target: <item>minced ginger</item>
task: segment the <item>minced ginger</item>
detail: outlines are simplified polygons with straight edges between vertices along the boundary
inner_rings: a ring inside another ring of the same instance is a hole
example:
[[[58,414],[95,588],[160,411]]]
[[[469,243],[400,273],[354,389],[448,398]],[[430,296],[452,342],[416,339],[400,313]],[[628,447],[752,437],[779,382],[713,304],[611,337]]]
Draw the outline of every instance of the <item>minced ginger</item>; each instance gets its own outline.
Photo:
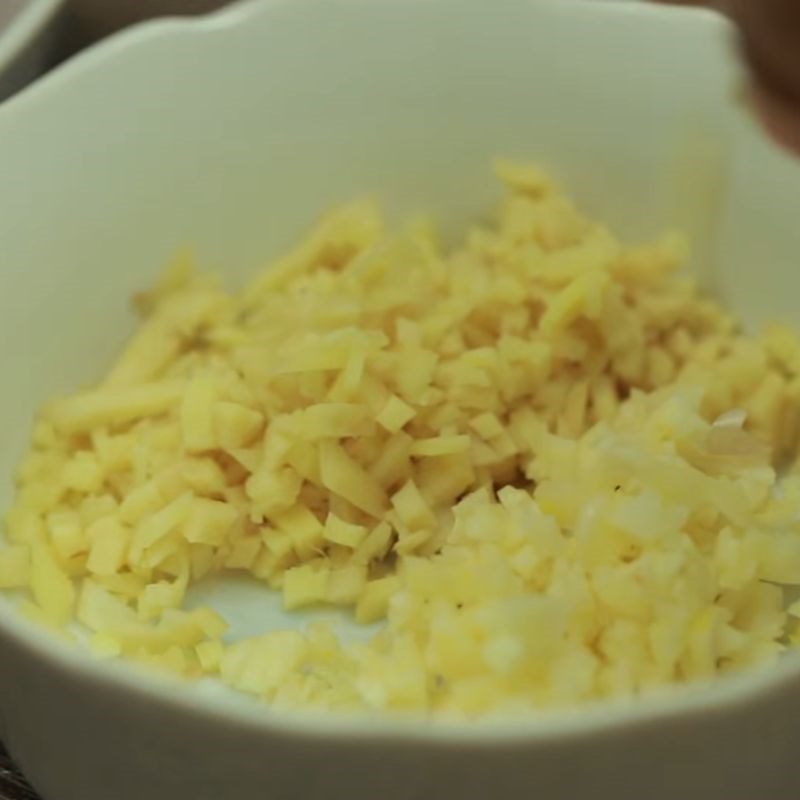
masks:
[[[226,684],[281,706],[413,710],[467,715],[561,706],[709,677],[777,658],[795,636],[784,587],[800,584],[800,476],[793,473],[800,405],[800,346],[792,331],[774,326],[759,338],[747,337],[679,271],[686,249],[676,236],[642,247],[623,247],[603,226],[586,221],[538,169],[502,162],[497,170],[509,190],[492,225],[473,228],[459,248],[443,253],[430,224],[416,223],[390,236],[373,204],[356,202],[327,216],[303,244],[257,276],[243,293],[231,294],[178,258],[153,290],[136,298],[143,324],[101,384],[45,406],[36,423],[31,450],[19,469],[17,500],[7,516],[7,546],[0,551],[0,588],[23,589],[25,614],[60,630],[78,620],[97,655],[128,657],[192,676],[215,675]],[[189,584],[224,571],[245,571],[281,593],[286,609],[332,605],[352,608],[356,621],[382,624],[369,643],[343,645],[323,623],[229,643],[224,620],[212,610],[182,608]]]

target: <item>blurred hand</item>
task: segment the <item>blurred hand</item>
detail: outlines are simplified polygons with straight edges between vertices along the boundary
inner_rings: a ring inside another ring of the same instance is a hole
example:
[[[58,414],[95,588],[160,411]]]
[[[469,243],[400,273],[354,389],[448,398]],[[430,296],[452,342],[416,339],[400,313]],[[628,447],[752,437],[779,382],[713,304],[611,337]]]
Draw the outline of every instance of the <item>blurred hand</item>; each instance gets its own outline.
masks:
[[[800,3],[796,0],[728,0],[728,12],[739,26],[744,54],[754,74],[754,102],[770,133],[783,145],[800,154]]]
[[[684,5],[703,5],[716,7],[731,17],[739,29],[743,54],[753,72],[753,104],[771,135],[784,146],[800,154],[800,0],[676,0],[657,0]]]

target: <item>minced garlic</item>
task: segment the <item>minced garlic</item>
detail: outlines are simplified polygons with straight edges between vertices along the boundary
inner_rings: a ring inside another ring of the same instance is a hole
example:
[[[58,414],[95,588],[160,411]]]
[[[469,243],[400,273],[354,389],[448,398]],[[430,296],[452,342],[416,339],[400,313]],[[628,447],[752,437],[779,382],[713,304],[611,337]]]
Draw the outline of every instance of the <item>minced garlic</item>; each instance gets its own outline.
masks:
[[[232,687],[289,707],[405,709],[466,714],[568,705],[716,675],[775,658],[795,634],[782,587],[800,584],[800,475],[794,474],[800,406],[800,345],[792,331],[776,327],[751,338],[678,272],[686,247],[674,236],[640,248],[622,246],[603,226],[586,221],[537,168],[502,162],[497,168],[509,191],[493,223],[470,230],[462,247],[444,253],[427,223],[390,236],[374,206],[357,202],[328,215],[306,241],[233,296],[179,258],[154,290],[137,298],[143,324],[103,382],[48,405],[37,420],[30,453],[19,467],[17,500],[7,516],[7,546],[0,551],[0,588],[29,591],[24,607],[29,616],[58,628],[79,620],[97,657],[127,657],[192,676],[215,675]],[[324,624],[223,644],[226,623],[210,609],[183,610],[186,588],[200,578],[232,570],[248,572],[282,594],[287,610],[322,605],[350,606],[358,623],[384,622],[369,643],[344,646]],[[779,482],[775,468],[791,465]]]

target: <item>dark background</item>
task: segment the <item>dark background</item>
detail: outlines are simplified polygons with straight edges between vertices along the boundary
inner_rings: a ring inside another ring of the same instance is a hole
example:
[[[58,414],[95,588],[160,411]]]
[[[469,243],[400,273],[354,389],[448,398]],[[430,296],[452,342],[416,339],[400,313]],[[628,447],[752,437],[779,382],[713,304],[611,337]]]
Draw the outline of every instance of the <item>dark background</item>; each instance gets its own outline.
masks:
[[[0,744],[0,800],[39,800],[37,795],[33,792],[17,770]]]

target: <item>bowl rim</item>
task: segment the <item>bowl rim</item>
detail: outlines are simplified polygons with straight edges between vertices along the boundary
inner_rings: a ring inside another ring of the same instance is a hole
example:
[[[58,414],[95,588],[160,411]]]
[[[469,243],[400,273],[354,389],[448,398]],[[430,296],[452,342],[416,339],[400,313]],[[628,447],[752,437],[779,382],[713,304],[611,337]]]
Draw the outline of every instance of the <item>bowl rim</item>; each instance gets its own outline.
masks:
[[[712,713],[740,710],[780,697],[796,688],[800,674],[800,653],[789,653],[777,664],[702,683],[666,687],[661,691],[634,699],[600,701],[567,709],[515,716],[483,718],[464,726],[463,720],[382,713],[341,713],[316,710],[289,711],[273,708],[231,692],[207,693],[188,682],[155,674],[125,661],[104,661],[92,658],[85,651],[23,618],[6,596],[0,599],[0,636],[21,652],[76,682],[92,683],[95,689],[122,692],[145,703],[158,704],[161,709],[212,723],[234,726],[254,734],[365,741],[412,742],[443,748],[468,744],[492,747],[583,739],[594,735],[700,717]],[[226,8],[195,18],[167,17],[142,23],[117,33],[60,66],[0,105],[0,121],[24,112],[26,104],[37,104],[99,66],[109,66],[119,55],[165,37],[193,37],[200,47],[204,38],[220,36],[226,30],[249,24],[253,19],[290,0],[239,0]],[[680,15],[708,28],[710,35],[729,36],[729,25],[720,15],[702,8],[672,8],[622,0],[526,0],[557,13],[636,15],[658,19],[664,15]],[[39,0],[24,12],[17,38],[44,22],[61,4],[61,0]],[[8,47],[0,49],[0,68]],[[359,3],[367,0],[336,0]]]
[[[32,42],[40,32],[44,30],[51,22],[64,5],[66,0],[27,0],[11,18],[10,23],[0,31],[0,74],[10,67],[13,63]]]

